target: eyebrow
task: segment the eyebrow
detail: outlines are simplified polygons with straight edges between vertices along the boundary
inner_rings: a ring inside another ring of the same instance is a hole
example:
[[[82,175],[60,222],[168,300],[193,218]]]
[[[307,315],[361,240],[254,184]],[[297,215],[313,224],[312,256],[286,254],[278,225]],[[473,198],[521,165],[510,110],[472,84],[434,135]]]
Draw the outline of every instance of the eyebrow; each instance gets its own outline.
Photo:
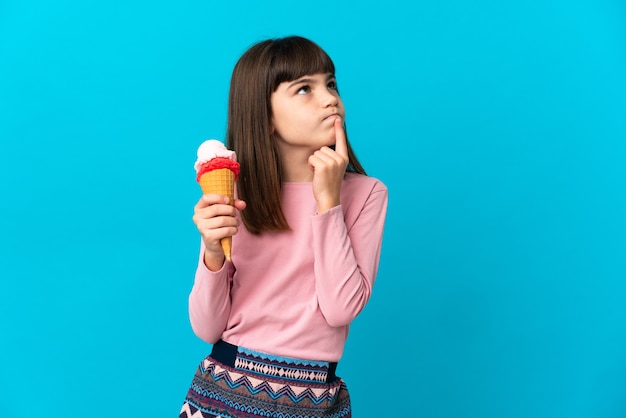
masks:
[[[301,78],[289,84],[288,88],[299,85],[300,84],[313,84],[317,81],[316,80],[311,78]],[[325,82],[327,82],[331,80],[335,80],[335,75],[333,74],[329,74],[326,78]]]

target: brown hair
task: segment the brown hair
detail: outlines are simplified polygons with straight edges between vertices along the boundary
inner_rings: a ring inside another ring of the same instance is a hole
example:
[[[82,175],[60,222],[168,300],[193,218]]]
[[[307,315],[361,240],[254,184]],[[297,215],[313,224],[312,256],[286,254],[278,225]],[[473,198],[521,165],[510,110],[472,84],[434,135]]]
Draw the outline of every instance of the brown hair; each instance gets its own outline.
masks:
[[[265,231],[281,231],[290,230],[282,209],[280,198],[282,173],[278,148],[272,136],[272,122],[271,95],[283,81],[291,81],[306,75],[325,73],[335,74],[335,67],[331,59],[318,45],[307,39],[295,36],[266,40],[255,44],[243,54],[235,66],[231,80],[228,110],[227,146],[236,152],[241,169],[237,185],[238,197],[246,201],[247,207],[242,213],[242,219],[247,229],[254,234],[259,234]],[[348,141],[349,162],[347,171],[365,174],[364,170],[357,159]]]

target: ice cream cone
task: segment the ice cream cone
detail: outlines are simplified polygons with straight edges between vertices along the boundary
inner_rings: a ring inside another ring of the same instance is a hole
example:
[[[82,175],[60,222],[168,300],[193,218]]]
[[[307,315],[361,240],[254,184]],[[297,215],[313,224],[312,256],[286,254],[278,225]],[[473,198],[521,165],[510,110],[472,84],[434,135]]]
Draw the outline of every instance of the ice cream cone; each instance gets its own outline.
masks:
[[[230,206],[234,204],[234,193],[235,173],[227,168],[221,168],[206,172],[201,175],[198,181],[204,194],[210,193],[223,195],[228,197]],[[222,238],[220,242],[227,260],[231,262],[232,237]]]
[[[236,160],[236,156],[235,152],[226,148],[222,142],[212,139],[203,142],[198,149],[197,154],[197,159],[193,166],[197,173],[196,180],[200,185],[204,194],[217,194],[229,197],[229,204],[234,206],[234,184],[238,177],[240,170],[240,165]],[[227,260],[231,262],[232,237],[221,238],[221,245]]]

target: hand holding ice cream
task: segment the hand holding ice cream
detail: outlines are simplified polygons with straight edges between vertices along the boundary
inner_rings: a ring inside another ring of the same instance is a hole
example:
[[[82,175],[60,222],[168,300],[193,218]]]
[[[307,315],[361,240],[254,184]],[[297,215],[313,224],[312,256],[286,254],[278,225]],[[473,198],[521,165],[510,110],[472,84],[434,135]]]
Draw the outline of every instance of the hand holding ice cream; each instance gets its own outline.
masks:
[[[235,201],[234,194],[234,184],[239,174],[239,165],[236,160],[236,156],[235,152],[227,149],[220,141],[212,139],[206,141],[199,146],[197,153],[197,159],[194,165],[197,175],[196,179],[200,185],[204,194],[216,194],[227,196],[229,205],[233,205]],[[227,237],[220,240],[227,261],[231,261],[232,237]]]

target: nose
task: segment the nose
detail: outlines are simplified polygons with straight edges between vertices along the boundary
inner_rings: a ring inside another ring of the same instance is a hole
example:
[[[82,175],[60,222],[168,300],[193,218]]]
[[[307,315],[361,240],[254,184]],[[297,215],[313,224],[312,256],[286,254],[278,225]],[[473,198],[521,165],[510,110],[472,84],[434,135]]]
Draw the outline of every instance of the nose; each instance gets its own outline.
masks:
[[[322,102],[323,106],[326,107],[335,107],[339,104],[339,99],[337,94],[327,90],[323,93]]]

